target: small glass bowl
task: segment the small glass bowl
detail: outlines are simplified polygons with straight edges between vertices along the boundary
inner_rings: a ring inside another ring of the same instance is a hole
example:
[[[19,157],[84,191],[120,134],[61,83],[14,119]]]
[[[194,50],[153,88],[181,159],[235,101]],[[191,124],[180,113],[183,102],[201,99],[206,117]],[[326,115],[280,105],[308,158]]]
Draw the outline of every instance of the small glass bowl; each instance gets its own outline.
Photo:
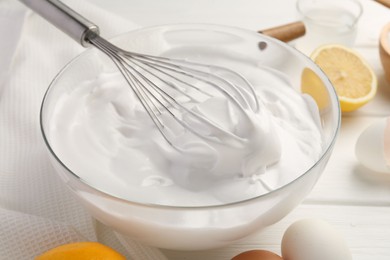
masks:
[[[280,220],[300,203],[311,190],[324,170],[332,150],[340,124],[340,110],[337,96],[331,84],[325,75],[310,59],[291,47],[279,41],[254,32],[236,28],[213,25],[191,24],[160,26],[133,31],[110,40],[115,44],[128,50],[155,55],[168,52],[172,49],[196,47],[212,50],[221,49],[254,59],[261,64],[283,72],[288,78],[297,91],[301,92],[302,78],[308,76],[315,81],[317,90],[313,92],[313,97],[319,104],[323,138],[323,150],[319,160],[297,178],[289,183],[269,193],[242,201],[222,205],[185,207],[144,204],[119,198],[97,189],[84,180],[78,172],[73,172],[68,169],[51,145],[50,125],[53,112],[59,97],[85,80],[93,78],[100,74],[103,66],[96,62],[96,55],[100,55],[96,49],[90,48],[70,62],[56,77],[48,88],[42,104],[40,119],[42,133],[47,146],[52,163],[66,185],[76,194],[80,201],[94,217],[128,239],[133,239],[156,247],[180,250],[204,250],[228,245]],[[113,66],[107,59],[108,67]],[[89,158],[80,158],[81,161]]]
[[[337,0],[297,0],[296,6],[301,20],[304,22],[306,28],[306,32],[305,36],[299,39],[297,43],[297,48],[305,53],[310,54],[317,48],[326,44],[341,44],[347,46],[353,46],[357,35],[358,24],[363,12],[362,4],[357,0],[345,0],[341,1]]]

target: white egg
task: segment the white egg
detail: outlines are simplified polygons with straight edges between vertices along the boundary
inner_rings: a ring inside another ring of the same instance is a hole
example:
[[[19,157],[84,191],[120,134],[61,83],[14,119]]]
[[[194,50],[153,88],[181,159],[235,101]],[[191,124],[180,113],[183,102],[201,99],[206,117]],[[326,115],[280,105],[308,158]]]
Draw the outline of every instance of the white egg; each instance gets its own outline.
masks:
[[[317,219],[303,219],[292,224],[286,231],[282,240],[282,258],[288,260],[352,260],[352,256],[346,242],[340,233],[335,230],[331,225],[324,221]]]
[[[385,118],[374,123],[362,132],[357,141],[355,148],[355,153],[358,160],[362,165],[371,170],[378,172],[383,172],[390,173],[390,118]]]

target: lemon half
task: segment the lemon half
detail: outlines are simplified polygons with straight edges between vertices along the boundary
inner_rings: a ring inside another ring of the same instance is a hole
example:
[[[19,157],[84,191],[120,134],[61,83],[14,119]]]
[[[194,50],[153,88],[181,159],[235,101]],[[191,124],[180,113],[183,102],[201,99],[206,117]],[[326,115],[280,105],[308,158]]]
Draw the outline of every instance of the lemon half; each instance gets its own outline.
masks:
[[[377,79],[375,74],[368,64],[356,51],[341,45],[333,45],[324,45],[315,50],[310,57],[325,73],[333,85],[339,98],[341,110],[344,112],[354,111],[367,103],[374,98],[377,91]]]

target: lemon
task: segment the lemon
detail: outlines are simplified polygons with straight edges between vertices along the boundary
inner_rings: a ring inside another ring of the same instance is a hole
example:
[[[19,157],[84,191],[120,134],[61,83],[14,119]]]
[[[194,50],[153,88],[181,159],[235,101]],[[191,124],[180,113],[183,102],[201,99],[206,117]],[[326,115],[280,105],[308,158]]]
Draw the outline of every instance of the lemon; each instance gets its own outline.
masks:
[[[109,247],[97,242],[76,242],[78,243],[65,244],[52,249],[35,258],[35,260],[125,260],[125,257],[115,251]]]
[[[302,92],[310,95],[315,101],[320,111],[320,112],[327,109],[326,108],[330,106],[330,100],[326,86],[321,79],[314,71],[309,68],[306,67],[302,72],[301,79],[301,90]]]
[[[375,74],[367,63],[356,51],[341,45],[331,44],[333,45],[324,45],[315,50],[310,57],[325,73],[333,85],[339,98],[341,110],[344,112],[354,111],[367,103],[374,98],[377,90],[377,79]]]

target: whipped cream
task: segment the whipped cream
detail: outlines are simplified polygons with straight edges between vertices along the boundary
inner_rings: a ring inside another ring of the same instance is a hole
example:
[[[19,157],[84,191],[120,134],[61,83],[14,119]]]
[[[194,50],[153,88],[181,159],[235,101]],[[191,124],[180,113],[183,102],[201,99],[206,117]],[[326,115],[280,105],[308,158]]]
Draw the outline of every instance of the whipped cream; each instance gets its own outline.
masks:
[[[214,142],[197,137],[190,131],[181,131],[174,139],[174,145],[181,149],[175,149],[165,141],[134,94],[118,72],[106,72],[93,79],[84,82],[61,97],[57,103],[51,121],[49,138],[53,150],[66,166],[88,184],[100,190],[121,198],[144,203],[179,206],[200,206],[224,204],[252,198],[269,192],[286,184],[305,172],[317,161],[322,151],[321,129],[318,110],[312,99],[294,89],[283,74],[272,69],[264,67],[249,59],[235,59],[225,53],[214,53],[209,59],[238,71],[253,84],[259,104],[259,109],[246,109],[238,112],[227,99],[211,98],[192,107],[199,113],[217,122],[241,138],[242,142],[237,145],[230,145],[223,142]],[[175,56],[174,52],[166,55]],[[218,131],[214,136],[218,139]],[[200,127],[195,124],[191,127]]]

